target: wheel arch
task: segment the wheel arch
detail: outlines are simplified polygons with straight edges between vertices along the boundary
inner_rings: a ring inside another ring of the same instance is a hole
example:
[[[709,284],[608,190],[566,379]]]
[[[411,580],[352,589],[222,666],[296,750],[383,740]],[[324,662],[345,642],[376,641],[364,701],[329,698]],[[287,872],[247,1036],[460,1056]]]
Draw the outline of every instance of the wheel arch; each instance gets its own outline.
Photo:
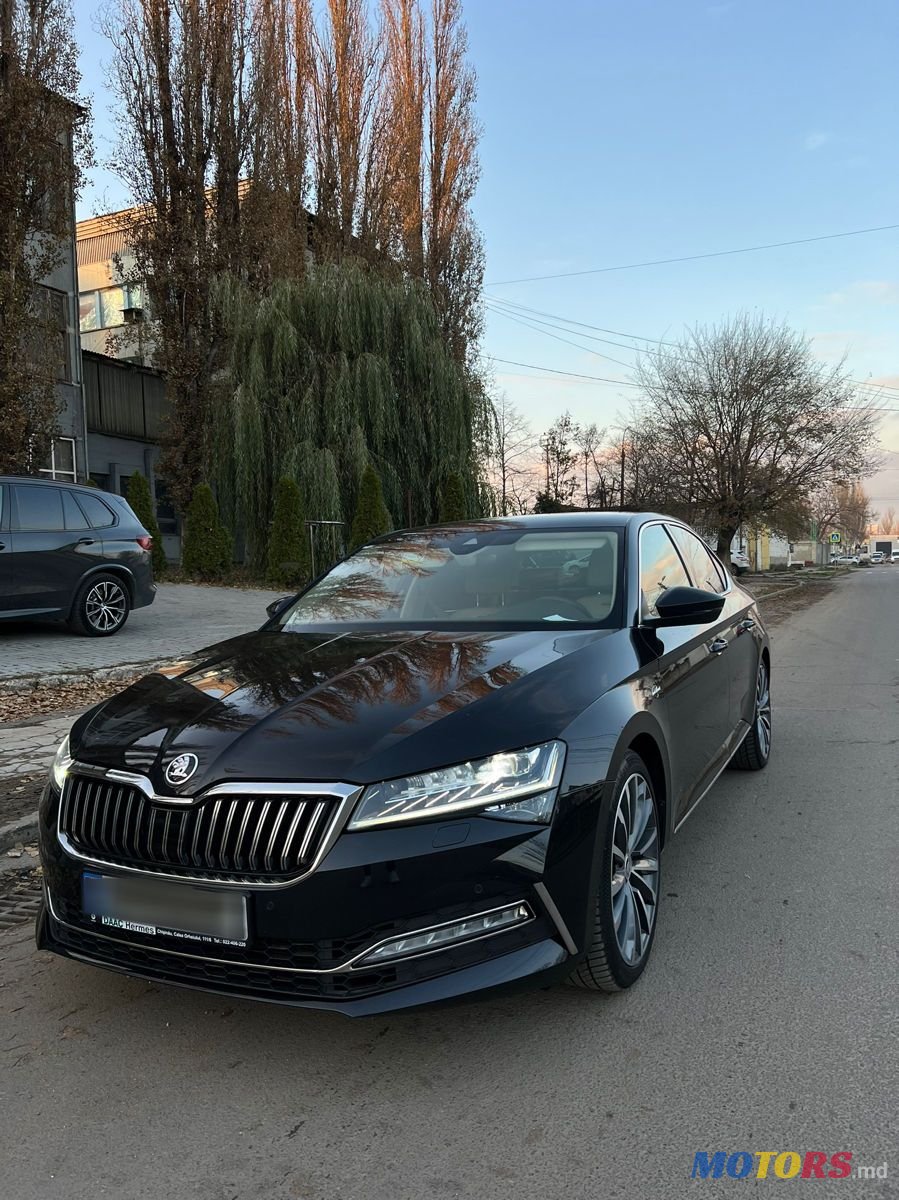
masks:
[[[670,831],[669,823],[672,807],[669,802],[672,794],[671,769],[663,731],[653,716],[645,712],[635,715],[622,731],[610,762],[608,778],[614,780],[624,755],[630,750],[642,759],[650,773],[659,809],[659,827],[662,846],[667,842]]]
[[[82,575],[72,597],[68,615],[69,619],[73,617],[76,606],[84,588],[93,578],[99,575],[109,574],[120,578],[125,584],[128,594],[129,607],[133,607],[135,592],[135,581],[132,573],[129,568],[117,563],[102,563],[91,567]]]

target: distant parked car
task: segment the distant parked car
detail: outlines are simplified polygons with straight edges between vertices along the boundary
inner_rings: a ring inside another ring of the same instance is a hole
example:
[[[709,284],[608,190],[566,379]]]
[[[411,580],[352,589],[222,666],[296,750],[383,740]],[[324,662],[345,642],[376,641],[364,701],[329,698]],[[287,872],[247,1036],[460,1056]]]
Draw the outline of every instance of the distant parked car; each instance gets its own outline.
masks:
[[[884,562],[885,558],[884,552],[876,551],[870,555],[870,562],[873,564],[880,564]]]
[[[734,573],[739,576],[743,575],[751,570],[751,564],[746,552],[742,550],[738,550],[731,553],[731,563]]]
[[[102,638],[122,629],[131,609],[151,604],[155,596],[151,559],[152,538],[122,497],[94,488],[39,478],[0,476],[0,620],[51,618],[64,620],[75,633]]]
[[[891,563],[895,564],[899,563],[899,549],[897,549],[892,551],[890,559]]]
[[[860,557],[857,555],[844,555],[846,554],[838,556],[835,560],[831,560],[838,565],[856,566],[860,565]]]

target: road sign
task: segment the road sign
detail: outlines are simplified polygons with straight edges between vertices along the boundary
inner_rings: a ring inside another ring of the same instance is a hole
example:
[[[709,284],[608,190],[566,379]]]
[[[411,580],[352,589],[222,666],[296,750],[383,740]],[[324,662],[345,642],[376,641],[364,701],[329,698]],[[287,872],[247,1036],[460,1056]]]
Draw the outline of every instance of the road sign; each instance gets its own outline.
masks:
[[[830,540],[832,544],[839,544],[841,541],[841,534],[835,531],[830,534]]]

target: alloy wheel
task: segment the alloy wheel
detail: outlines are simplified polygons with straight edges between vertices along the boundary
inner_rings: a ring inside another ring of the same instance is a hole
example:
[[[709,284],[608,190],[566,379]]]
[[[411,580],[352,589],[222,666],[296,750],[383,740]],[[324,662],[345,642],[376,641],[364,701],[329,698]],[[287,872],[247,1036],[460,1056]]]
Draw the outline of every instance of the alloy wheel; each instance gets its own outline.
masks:
[[[619,794],[613,830],[611,862],[611,899],[613,920],[618,948],[625,962],[632,966],[640,962],[649,944],[656,915],[659,874],[659,839],[655,807],[649,783],[645,777],[635,773],[626,779]]]
[[[127,612],[127,602],[125,594],[121,586],[109,580],[102,580],[91,587],[85,599],[85,618],[93,629],[105,633],[117,628],[124,620]]]
[[[766,665],[763,660],[759,666],[757,681],[756,698],[756,731],[759,750],[763,759],[767,759],[770,752],[772,730],[770,689]]]

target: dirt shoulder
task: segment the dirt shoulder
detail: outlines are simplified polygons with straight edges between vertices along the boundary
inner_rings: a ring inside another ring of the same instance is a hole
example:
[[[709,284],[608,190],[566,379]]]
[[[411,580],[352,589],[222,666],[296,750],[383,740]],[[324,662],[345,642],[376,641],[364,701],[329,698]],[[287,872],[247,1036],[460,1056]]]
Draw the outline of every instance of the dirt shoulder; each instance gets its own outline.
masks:
[[[794,614],[815,604],[831,592],[847,575],[846,571],[835,572],[823,571],[805,575],[761,576],[750,576],[740,580],[740,584],[757,598],[762,615],[769,626],[776,626]]]

